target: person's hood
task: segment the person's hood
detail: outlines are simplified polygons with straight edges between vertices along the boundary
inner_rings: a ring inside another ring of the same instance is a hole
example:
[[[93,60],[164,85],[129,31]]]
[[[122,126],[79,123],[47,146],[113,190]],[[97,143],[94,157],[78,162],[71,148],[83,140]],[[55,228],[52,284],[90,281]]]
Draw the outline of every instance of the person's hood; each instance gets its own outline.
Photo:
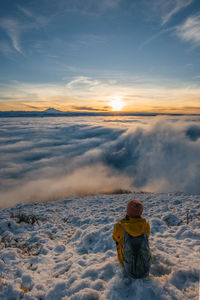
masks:
[[[139,218],[127,218],[129,219],[124,218],[120,220],[120,224],[126,232],[130,234],[131,236],[135,236],[135,237],[140,235],[144,233],[146,229],[147,225],[147,223],[145,219],[141,217]]]

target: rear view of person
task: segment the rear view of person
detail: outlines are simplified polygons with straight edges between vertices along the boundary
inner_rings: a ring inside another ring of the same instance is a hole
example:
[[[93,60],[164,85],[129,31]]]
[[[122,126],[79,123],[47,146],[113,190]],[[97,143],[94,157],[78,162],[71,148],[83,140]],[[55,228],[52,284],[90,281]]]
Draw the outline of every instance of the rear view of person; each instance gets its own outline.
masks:
[[[118,259],[120,263],[124,268],[126,273],[131,276],[135,278],[143,278],[148,276],[151,264],[151,256],[148,239],[150,234],[150,226],[146,219],[141,217],[143,211],[143,207],[142,203],[137,200],[132,200],[127,204],[126,217],[121,219],[117,224],[115,224],[113,233],[112,237],[116,243],[117,249]]]

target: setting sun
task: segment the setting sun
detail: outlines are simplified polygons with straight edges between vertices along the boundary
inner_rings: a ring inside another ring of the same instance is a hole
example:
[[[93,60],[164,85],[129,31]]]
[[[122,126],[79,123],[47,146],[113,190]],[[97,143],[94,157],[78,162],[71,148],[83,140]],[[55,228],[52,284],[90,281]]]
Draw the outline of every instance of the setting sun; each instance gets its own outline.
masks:
[[[112,111],[118,111],[122,110],[122,109],[125,105],[125,104],[119,96],[117,96],[113,98],[109,103],[110,107],[111,105]]]

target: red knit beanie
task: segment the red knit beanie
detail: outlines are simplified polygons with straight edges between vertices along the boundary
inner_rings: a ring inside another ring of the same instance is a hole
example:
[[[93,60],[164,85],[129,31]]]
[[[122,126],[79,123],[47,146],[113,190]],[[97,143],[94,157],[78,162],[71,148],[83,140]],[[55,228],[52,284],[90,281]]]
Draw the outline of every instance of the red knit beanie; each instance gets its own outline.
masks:
[[[127,207],[127,215],[130,217],[137,217],[141,216],[143,211],[143,207],[142,203],[137,200],[132,200],[128,202]]]

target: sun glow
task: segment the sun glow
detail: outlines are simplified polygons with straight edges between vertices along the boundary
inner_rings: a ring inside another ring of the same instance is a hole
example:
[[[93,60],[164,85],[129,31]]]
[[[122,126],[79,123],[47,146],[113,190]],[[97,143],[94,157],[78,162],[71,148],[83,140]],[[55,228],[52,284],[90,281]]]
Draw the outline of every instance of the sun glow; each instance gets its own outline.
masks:
[[[112,109],[112,111],[121,111],[122,109],[125,105],[125,104],[119,96],[115,96],[109,103],[109,107],[110,105]]]

